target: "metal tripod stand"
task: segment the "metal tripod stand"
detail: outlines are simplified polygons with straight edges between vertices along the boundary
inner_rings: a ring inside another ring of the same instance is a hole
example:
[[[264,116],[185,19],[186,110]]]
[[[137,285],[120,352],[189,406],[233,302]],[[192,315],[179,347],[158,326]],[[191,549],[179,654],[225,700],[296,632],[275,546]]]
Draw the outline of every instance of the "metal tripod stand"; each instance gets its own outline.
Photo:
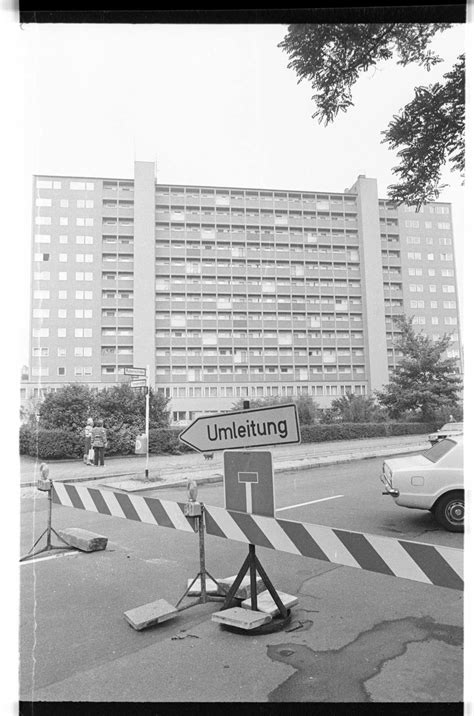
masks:
[[[197,529],[199,536],[199,544],[200,570],[192,581],[174,607],[178,608],[182,601],[187,595],[197,580],[200,579],[200,595],[196,600],[179,608],[180,611],[199,604],[206,603],[210,601],[219,601],[224,597],[220,596],[212,596],[207,594],[206,589],[206,575],[219,587],[218,583],[212,575],[207,570],[205,566],[204,528],[204,507],[203,503],[190,502],[186,506],[189,512],[199,512],[199,514],[192,515],[188,514],[187,516],[192,516],[195,522],[197,521]]]
[[[42,553],[57,550],[70,550],[71,546],[60,536],[52,526],[52,493],[53,485],[52,481],[48,479],[49,469],[44,463],[40,466],[41,478],[38,482],[38,489],[48,492],[48,513],[47,526],[40,536],[26,555],[19,560],[22,562],[31,559]],[[33,550],[44,536],[46,536],[46,545],[35,552]],[[63,542],[65,546],[53,544],[51,539],[52,533]]]

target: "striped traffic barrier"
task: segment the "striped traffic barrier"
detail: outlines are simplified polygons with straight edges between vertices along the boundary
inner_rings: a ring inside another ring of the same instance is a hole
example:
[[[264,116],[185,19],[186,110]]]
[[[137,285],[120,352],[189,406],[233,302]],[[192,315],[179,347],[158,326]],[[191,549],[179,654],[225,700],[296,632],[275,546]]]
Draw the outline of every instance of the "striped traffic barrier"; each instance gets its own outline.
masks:
[[[205,528],[207,534],[341,565],[458,590],[463,590],[463,550],[401,539],[379,536],[313,524],[236,512],[213,506],[205,506]],[[54,482],[53,502],[62,505],[189,532],[193,532],[193,519],[185,516],[185,503],[116,492],[111,490]]]

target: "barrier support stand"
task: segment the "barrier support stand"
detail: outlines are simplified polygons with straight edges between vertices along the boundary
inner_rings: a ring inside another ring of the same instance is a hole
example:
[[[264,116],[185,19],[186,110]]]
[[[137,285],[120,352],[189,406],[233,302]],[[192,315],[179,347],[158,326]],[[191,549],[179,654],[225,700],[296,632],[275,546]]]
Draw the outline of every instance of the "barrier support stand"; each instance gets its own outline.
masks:
[[[179,611],[189,608],[193,606],[211,601],[219,601],[224,597],[220,596],[212,596],[207,594],[206,589],[206,575],[219,587],[218,583],[212,575],[207,570],[205,566],[204,522],[204,507],[203,503],[199,503],[191,502],[186,506],[191,508],[190,511],[195,511],[198,507],[200,513],[196,515],[191,515],[197,523],[197,529],[199,537],[200,570],[187,588],[184,593],[178,601],[175,606]],[[200,595],[198,599],[189,604],[179,607],[182,602],[198,579],[200,577]]]
[[[256,573],[260,575],[265,585],[279,610],[281,617],[286,618],[289,612],[283,604],[278,594],[261,564],[256,555],[255,544],[249,544],[249,552],[226,597],[223,605],[221,611],[229,608],[236,593],[244,577],[248,570],[250,571],[251,607],[252,611],[257,611]]]
[[[20,562],[33,558],[42,553],[57,550],[70,550],[71,546],[60,536],[52,526],[52,491],[53,487],[52,480],[38,480],[38,489],[48,492],[48,512],[47,527],[36,541],[28,553],[20,559]],[[65,546],[52,544],[51,538],[52,532],[60,540],[64,542]],[[46,546],[34,552],[33,550],[36,546],[46,534]]]

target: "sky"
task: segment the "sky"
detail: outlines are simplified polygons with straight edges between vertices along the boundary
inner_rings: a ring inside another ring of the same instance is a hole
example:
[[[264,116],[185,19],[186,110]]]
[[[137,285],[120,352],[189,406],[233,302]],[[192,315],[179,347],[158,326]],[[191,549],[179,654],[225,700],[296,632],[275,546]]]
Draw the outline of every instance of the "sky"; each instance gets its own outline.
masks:
[[[28,363],[29,259],[32,174],[36,173],[122,177],[133,177],[133,159],[156,161],[158,182],[207,184],[340,192],[352,185],[359,174],[377,178],[380,197],[394,180],[390,169],[397,164],[396,155],[379,141],[390,120],[413,96],[413,86],[434,82],[448,70],[462,49],[465,29],[461,24],[438,36],[432,45],[445,60],[428,73],[417,65],[401,68],[392,61],[364,74],[354,89],[354,107],[326,128],[311,117],[314,111],[309,82],[298,84],[295,72],[287,68],[288,56],[278,46],[286,33],[286,25],[26,25],[16,33],[22,57],[25,110],[22,186],[24,199],[18,249],[22,272],[22,296],[19,364]],[[448,174],[449,187],[439,199],[453,203],[457,262],[462,267],[463,248],[462,231],[463,191],[458,177]]]
[[[19,370],[28,360],[32,174],[38,173],[132,178],[134,159],[156,161],[159,183],[223,185],[341,193],[361,174],[378,179],[379,195],[384,197],[398,159],[379,141],[392,116],[412,99],[414,86],[436,82],[449,69],[465,45],[465,26],[458,25],[434,39],[432,46],[445,60],[429,73],[415,65],[402,68],[390,61],[363,75],[354,88],[354,106],[327,128],[314,121],[309,82],[298,83],[295,72],[287,68],[288,56],[277,46],[286,33],[286,25],[19,25],[14,9],[0,17],[0,51],[4,53],[2,87],[5,150],[1,160],[8,170],[1,172],[4,230],[2,278],[0,283],[3,329],[2,371],[5,409],[2,424],[9,423],[9,433],[2,432],[8,467],[4,468],[6,485],[16,483],[8,478],[18,473],[16,440]],[[463,280],[463,269],[471,248],[463,236],[474,227],[463,224],[463,197],[472,195],[472,178],[469,192],[455,175],[447,173],[444,180],[450,184],[439,200],[452,202],[460,297],[470,295],[472,282]],[[7,511],[13,516],[19,514],[19,495],[9,490]],[[10,679],[12,699],[15,703],[16,661],[10,658]],[[9,621],[8,641],[14,642],[18,631],[14,618]],[[10,611],[14,615],[17,592],[9,588]],[[17,542],[8,531],[9,544]]]

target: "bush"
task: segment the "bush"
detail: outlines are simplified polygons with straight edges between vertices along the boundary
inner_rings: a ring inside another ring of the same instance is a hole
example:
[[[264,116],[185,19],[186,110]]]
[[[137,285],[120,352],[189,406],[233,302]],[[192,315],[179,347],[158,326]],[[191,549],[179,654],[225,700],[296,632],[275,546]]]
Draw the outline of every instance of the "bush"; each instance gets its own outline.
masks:
[[[368,438],[390,436],[418,434],[427,434],[434,429],[432,424],[418,423],[392,423],[379,422],[375,423],[342,423],[320,424],[312,426],[301,426],[301,442],[305,443]]]
[[[438,428],[436,425],[419,423],[380,423],[342,423],[320,424],[301,427],[301,443],[307,443],[401,435],[422,434],[426,435]],[[82,432],[77,432],[54,429],[49,430],[41,429],[37,430],[23,424],[20,429],[20,454],[33,456],[44,460],[76,458],[82,458],[84,449],[84,438]],[[179,428],[162,428],[149,431],[149,454],[178,454],[194,451],[189,447],[177,439],[181,431]],[[118,430],[107,429],[108,446],[106,450],[106,456],[134,454],[135,441],[139,431],[125,427]]]
[[[128,455],[134,453],[135,443],[136,437],[140,431],[136,429],[131,429],[127,426],[125,426],[115,430],[106,427],[107,437],[107,447],[105,451],[107,456],[120,455]]]
[[[150,454],[179,454],[185,452],[192,452],[192,449],[177,439],[182,429],[164,428],[162,429],[150,430],[149,450]]]
[[[32,456],[36,456],[40,459],[56,459],[75,458],[82,457],[83,453],[83,440],[75,433],[57,429],[53,430],[46,430],[40,429],[31,433],[28,448],[28,454]]]
[[[23,425],[20,427],[19,438],[19,445],[20,455],[28,455],[32,454],[32,445],[31,447],[32,439],[32,431],[29,425]]]

